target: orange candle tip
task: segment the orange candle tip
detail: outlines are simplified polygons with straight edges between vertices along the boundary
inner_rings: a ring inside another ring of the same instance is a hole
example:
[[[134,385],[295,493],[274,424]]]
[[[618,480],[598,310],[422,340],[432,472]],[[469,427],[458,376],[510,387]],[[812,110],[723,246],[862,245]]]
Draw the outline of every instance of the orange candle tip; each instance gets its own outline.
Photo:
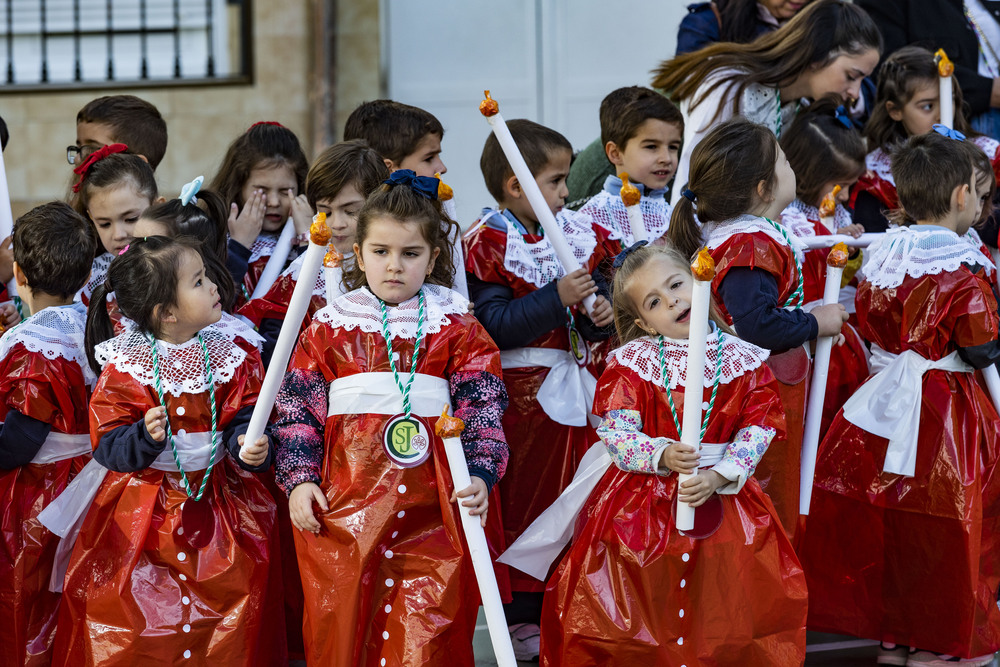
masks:
[[[310,227],[310,239],[312,243],[323,246],[328,244],[332,234],[326,222],[326,213],[320,212],[314,216],[313,221]]]
[[[949,77],[953,75],[954,71],[954,66],[944,50],[939,48],[934,55],[935,61],[937,64],[939,77]]]
[[[637,205],[641,199],[641,195],[637,187],[630,183],[627,173],[623,172],[621,175],[621,179],[623,183],[620,192],[621,199],[626,207]]]
[[[715,262],[705,246],[697,254],[694,261],[691,265],[692,274],[696,280],[707,282],[713,280],[715,276]]]
[[[841,185],[835,185],[831,192],[825,196],[819,208],[819,215],[822,217],[831,217],[835,214],[836,206],[836,198],[841,191]]]
[[[835,268],[844,268],[848,261],[848,248],[844,242],[837,242],[831,249],[827,259],[827,266]]]
[[[464,430],[465,425],[461,419],[454,417],[448,415],[449,406],[445,405],[435,427],[435,432],[442,438],[451,438],[458,437]]]
[[[452,188],[441,179],[441,173],[435,173],[435,177],[439,179],[438,196],[439,201],[446,201],[451,200],[454,196],[454,192]]]
[[[331,246],[323,259],[323,266],[327,268],[336,268],[340,267],[344,256]]]
[[[480,104],[479,109],[482,114],[487,117],[491,117],[499,113],[499,106],[497,102],[490,97],[490,91],[485,89],[484,93],[485,99]]]

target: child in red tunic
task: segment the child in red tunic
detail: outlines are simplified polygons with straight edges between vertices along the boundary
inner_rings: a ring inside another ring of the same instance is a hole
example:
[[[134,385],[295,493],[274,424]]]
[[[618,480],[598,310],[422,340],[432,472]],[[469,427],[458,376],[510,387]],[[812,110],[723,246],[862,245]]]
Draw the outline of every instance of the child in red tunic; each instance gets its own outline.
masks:
[[[765,127],[737,118],[716,126],[692,152],[690,181],[674,211],[668,236],[685,254],[692,255],[704,241],[718,266],[712,288],[725,320],[733,325],[740,338],[771,351],[768,362],[778,381],[786,422],[785,438],[772,441],[768,456],[757,469],[758,479],[773,501],[787,532],[792,536],[798,523],[800,460],[809,359],[804,344],[818,336],[837,336],[848,316],[842,304],[820,305],[807,314],[801,307],[804,303],[803,252],[796,238],[776,220],[795,195],[795,175],[773,135]],[[698,229],[694,214],[704,227]]]
[[[206,276],[198,242],[151,237],[136,241],[111,264],[106,282],[97,288],[88,316],[88,344],[98,344],[90,362],[105,364],[89,405],[94,459],[48,510],[64,535],[82,517],[65,580],[54,654],[58,665],[100,665],[171,664],[185,660],[224,665],[275,665],[286,659],[280,581],[271,556],[276,543],[274,505],[256,473],[267,469],[271,461],[267,436],[243,446],[243,438],[263,375],[259,354],[249,344],[257,335],[236,319],[221,321],[221,303],[214,285]],[[114,288],[124,316],[135,323],[115,339],[101,299]]]
[[[836,417],[819,450],[810,516],[800,550],[810,590],[809,627],[884,641],[881,664],[989,664],[1000,645],[1000,613],[996,604],[1000,581],[1000,474],[1000,418],[974,372],[999,360],[997,304],[985,274],[992,262],[961,237],[977,215],[976,186],[968,152],[955,141],[933,133],[912,138],[894,154],[892,168],[897,178],[900,203],[917,224],[890,233],[869,248],[857,300],[861,331],[873,344],[873,367],[882,369],[857,392]]]
[[[499,420],[507,404],[497,347],[468,311],[468,300],[444,286],[452,282],[449,236],[436,196],[438,180],[398,169],[366,202],[358,217],[354,267],[344,278],[354,289],[319,311],[297,345],[277,401],[278,483],[287,491],[305,597],[304,631],[308,664],[342,667],[377,667],[383,665],[473,665],[472,642],[479,602],[475,578],[459,525],[461,510],[486,517],[488,491],[503,474],[508,452]],[[467,424],[461,438],[473,481],[469,487],[454,491],[441,440],[432,426],[446,404]]]
[[[35,208],[17,220],[13,232],[14,270],[19,292],[32,315],[0,338],[0,478],[0,541],[0,600],[0,627],[5,628],[5,639],[0,644],[0,666],[49,666],[60,595],[48,589],[58,537],[42,526],[37,517],[40,510],[58,495],[91,457],[86,405],[96,377],[88,366],[84,344],[85,310],[81,304],[73,304],[73,297],[88,278],[96,244],[87,222],[64,203],[55,202]]]
[[[623,346],[613,352],[599,386],[594,410],[604,417],[599,430],[605,471],[589,496],[578,519],[573,544],[548,584],[543,609],[541,659],[543,665],[684,665],[726,664],[765,667],[802,664],[805,650],[806,591],[803,573],[768,497],[752,477],[755,466],[784,422],[775,380],[764,362],[769,353],[714,327],[709,336],[704,375],[704,433],[701,453],[679,442],[679,426],[687,400],[684,391],[692,280],[687,262],[672,248],[645,247],[623,253],[614,286],[615,321]],[[709,525],[702,540],[678,532],[672,515],[677,501],[690,503]],[[677,473],[696,474],[679,488]]]

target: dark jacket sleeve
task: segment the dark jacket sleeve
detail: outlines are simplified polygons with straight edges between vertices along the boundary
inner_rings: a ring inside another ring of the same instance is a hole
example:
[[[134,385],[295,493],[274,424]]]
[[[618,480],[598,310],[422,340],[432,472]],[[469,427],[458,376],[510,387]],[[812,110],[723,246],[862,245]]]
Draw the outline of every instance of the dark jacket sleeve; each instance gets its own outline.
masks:
[[[778,305],[779,292],[775,278],[768,271],[740,267],[732,269],[725,275],[718,289],[726,309],[732,318],[737,334],[746,341],[776,353],[791,349],[818,337],[818,322],[814,316],[801,310],[788,310]]]
[[[853,216],[853,223],[862,225],[867,233],[878,233],[887,231],[889,222],[883,211],[883,205],[875,196],[863,190],[857,194]]]
[[[605,327],[599,327],[586,315],[579,311],[575,318],[575,324],[578,329],[585,340],[596,342],[605,340],[611,337],[614,329],[614,323],[610,324]],[[591,274],[597,287],[597,294],[605,297],[610,303],[612,299],[609,286],[606,279],[600,270],[596,270]]]
[[[241,447],[238,441],[239,436],[246,433],[255,406],[245,406],[237,412],[223,433],[223,439],[230,454],[240,467],[251,472],[262,472],[269,469],[274,457],[274,440],[271,436],[271,429],[270,425],[265,426],[264,434],[268,437],[269,443],[268,453],[265,462],[256,467],[246,464],[239,456]]]
[[[101,436],[98,445],[93,454],[95,460],[107,469],[117,472],[135,472],[147,469],[167,446],[166,438],[160,442],[153,440],[146,429],[144,418],[132,424],[121,426]]]
[[[266,318],[261,321],[258,332],[264,339],[262,347],[262,360],[266,369],[270,364],[283,321],[275,318]]]
[[[227,245],[226,265],[238,290],[240,285],[242,285],[249,267],[249,261],[251,254],[251,250],[236,241],[229,239]]]
[[[470,298],[475,304],[475,315],[501,350],[523,347],[544,334],[566,324],[566,311],[559,297],[555,281],[520,298],[514,298],[512,290],[507,286],[482,281],[469,273],[468,280]]]
[[[37,454],[44,442],[51,428],[50,424],[20,413],[17,409],[10,408],[0,430],[0,469],[10,470],[28,464]]]
[[[720,25],[710,2],[688,5],[688,13],[681,21],[677,35],[676,55],[693,52],[716,42],[720,41]]]

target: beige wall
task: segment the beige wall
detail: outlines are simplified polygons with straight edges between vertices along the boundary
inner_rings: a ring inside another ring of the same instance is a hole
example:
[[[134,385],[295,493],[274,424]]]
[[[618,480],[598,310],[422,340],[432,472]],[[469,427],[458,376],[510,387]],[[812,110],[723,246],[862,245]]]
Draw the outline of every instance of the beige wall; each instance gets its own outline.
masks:
[[[379,0],[339,0],[337,10],[336,58],[337,62],[335,104],[335,137],[341,140],[343,127],[351,111],[360,103],[384,97],[384,83],[381,76],[380,59],[380,45]]]

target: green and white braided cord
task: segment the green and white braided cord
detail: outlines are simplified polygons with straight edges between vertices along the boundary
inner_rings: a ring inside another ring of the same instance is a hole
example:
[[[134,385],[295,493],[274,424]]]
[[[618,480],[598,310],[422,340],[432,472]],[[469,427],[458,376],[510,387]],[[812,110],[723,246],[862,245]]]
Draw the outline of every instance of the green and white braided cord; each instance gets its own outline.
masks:
[[[792,250],[793,258],[795,264],[796,274],[796,288],[785,302],[784,307],[795,306],[801,306],[804,300],[804,293],[802,267],[801,263],[795,255],[793,245],[791,239],[783,226],[764,216],[764,219],[774,227],[782,236]]]
[[[383,333],[387,345],[389,361],[395,382],[403,396],[404,419],[409,419],[411,414],[410,391],[415,378],[419,351],[423,336],[423,332],[426,314],[425,309],[425,298],[421,289],[418,293],[418,317],[416,337],[411,363],[411,367],[408,380],[404,386],[400,379],[394,357],[388,320],[388,312],[385,302],[380,299]]]

